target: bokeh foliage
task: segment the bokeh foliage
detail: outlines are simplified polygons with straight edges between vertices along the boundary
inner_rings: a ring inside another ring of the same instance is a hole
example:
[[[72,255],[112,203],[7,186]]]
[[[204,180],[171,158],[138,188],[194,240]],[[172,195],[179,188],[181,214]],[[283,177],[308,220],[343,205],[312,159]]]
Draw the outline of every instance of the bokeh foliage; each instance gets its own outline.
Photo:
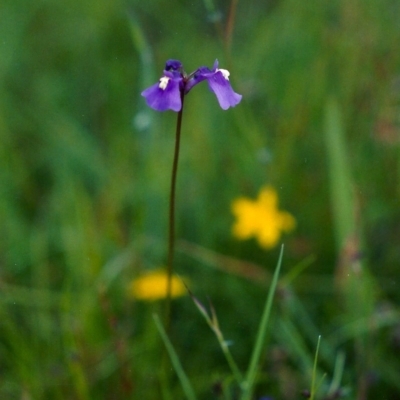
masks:
[[[196,88],[186,99],[177,198],[178,238],[176,271],[188,277],[197,296],[211,298],[225,336],[233,341],[232,351],[242,369],[247,365],[266,292],[266,281],[228,273],[237,262],[245,273],[254,264],[269,277],[278,257],[278,249],[266,252],[255,241],[239,242],[231,236],[231,201],[240,195],[254,197],[265,183],[277,188],[282,206],[296,217],[298,229],[285,239],[284,277],[303,265],[307,268],[288,282],[283,280],[257,394],[297,400],[301,389],[308,387],[317,337],[322,334],[320,369],[331,379],[340,351],[346,354],[343,383],[352,398],[399,398],[398,268],[400,257],[399,71],[400,3],[389,0],[282,0],[238,2],[235,17],[228,17],[236,2],[98,1],[2,0],[0,10],[0,397],[43,399],[160,399],[158,372],[162,347],[151,313],[163,311],[158,304],[143,304],[127,298],[126,286],[139,272],[165,263],[168,198],[176,114],[159,114],[147,108],[139,92],[157,80],[168,57],[180,59],[188,72],[219,59],[221,66],[230,69],[234,88],[244,96],[241,105],[224,113],[205,86]],[[174,304],[173,342],[200,398],[210,399],[212,384],[221,380],[226,384],[229,373],[216,341],[188,297]],[[181,399],[182,391],[172,376],[171,393]],[[233,21],[232,35],[225,36],[226,26]]]

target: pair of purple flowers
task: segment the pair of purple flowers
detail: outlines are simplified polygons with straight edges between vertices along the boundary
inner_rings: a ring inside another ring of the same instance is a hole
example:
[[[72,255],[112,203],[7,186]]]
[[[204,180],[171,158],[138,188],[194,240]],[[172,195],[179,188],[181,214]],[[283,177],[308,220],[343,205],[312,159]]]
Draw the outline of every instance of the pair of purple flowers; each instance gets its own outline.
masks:
[[[220,106],[225,110],[238,104],[241,100],[242,96],[234,92],[230,84],[228,71],[224,69],[219,69],[217,59],[215,62],[212,70],[204,66],[199,68],[195,71],[188,75],[184,71],[181,62],[177,60],[168,60],[165,67],[164,74],[157,83],[142,92],[142,96],[145,97],[147,104],[156,111],[165,111],[170,109],[177,112],[181,111],[182,107],[183,97],[197,84],[205,80],[207,81],[210,89],[216,96]]]

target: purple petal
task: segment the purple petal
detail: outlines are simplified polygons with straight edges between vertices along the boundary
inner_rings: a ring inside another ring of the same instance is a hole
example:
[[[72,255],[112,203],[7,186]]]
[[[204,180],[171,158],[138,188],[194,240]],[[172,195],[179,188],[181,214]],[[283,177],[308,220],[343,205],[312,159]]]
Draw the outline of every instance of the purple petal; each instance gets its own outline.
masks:
[[[201,67],[197,69],[193,75],[188,81],[185,86],[185,94],[186,94],[196,85],[206,79],[214,73],[208,68],[206,67]]]
[[[170,109],[177,112],[181,110],[182,105],[181,100],[180,87],[181,79],[175,79],[169,76],[163,76],[159,82],[152,86],[148,88],[141,93],[143,97],[145,97],[147,104],[152,108],[157,111],[165,111]],[[169,80],[166,83],[165,79]],[[165,88],[162,87],[166,84]]]
[[[176,71],[180,72],[180,71],[182,68],[182,63],[178,60],[171,59],[166,62],[165,69],[167,71],[171,71],[175,72]]]
[[[208,82],[210,88],[215,94],[220,105],[222,109],[226,110],[230,107],[236,106],[241,100],[242,96],[234,92],[232,88],[228,79],[224,77],[223,73],[218,70],[210,76],[206,78]]]

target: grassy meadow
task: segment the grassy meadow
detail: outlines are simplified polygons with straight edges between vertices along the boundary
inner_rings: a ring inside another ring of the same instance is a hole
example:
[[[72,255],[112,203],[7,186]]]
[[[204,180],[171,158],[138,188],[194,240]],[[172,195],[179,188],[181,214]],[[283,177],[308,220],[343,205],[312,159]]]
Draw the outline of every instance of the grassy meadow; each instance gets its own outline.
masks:
[[[400,400],[400,3],[392,0],[145,1],[67,0],[2,0],[0,7],[0,399],[11,400],[197,400],[384,400]],[[158,112],[148,107],[140,92],[159,81],[167,59],[179,59],[188,73],[219,60],[220,67],[229,70],[232,87],[244,97],[236,107],[223,111],[205,83],[198,85],[185,98],[176,198],[175,294],[170,325],[164,331],[165,295],[154,292],[161,286],[167,260],[169,197],[177,112]],[[137,289],[156,270],[158,278]]]

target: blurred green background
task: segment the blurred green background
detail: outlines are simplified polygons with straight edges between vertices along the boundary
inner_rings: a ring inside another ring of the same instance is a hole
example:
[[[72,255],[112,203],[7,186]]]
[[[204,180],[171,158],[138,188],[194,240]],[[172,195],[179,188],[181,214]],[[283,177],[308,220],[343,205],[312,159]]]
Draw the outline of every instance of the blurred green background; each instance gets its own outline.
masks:
[[[264,250],[253,240],[240,242],[232,236],[231,202],[242,195],[254,199],[262,186],[271,185],[277,190],[281,207],[297,219],[297,230],[281,238],[285,245],[282,280],[254,398],[299,399],[301,391],[310,387],[310,371],[318,335],[322,335],[319,370],[326,375],[318,399],[335,399],[331,384],[339,358],[346,355],[339,387],[344,399],[400,399],[400,325],[399,312],[400,208],[399,117],[400,95],[400,2],[389,0],[274,0],[264,1],[176,1],[2,0],[0,8],[0,399],[162,399],[158,373],[163,347],[151,316],[162,311],[162,304],[138,302],[128,296],[126,287],[141,272],[166,264],[168,199],[176,117],[174,112],[158,113],[148,108],[140,92],[158,80],[168,58],[180,59],[188,73],[219,58],[220,67],[230,69],[232,86],[244,99],[236,108],[223,112],[204,83],[191,92],[185,103],[177,193],[177,232],[176,271],[189,279],[192,290],[201,301],[211,298],[226,338],[232,341],[231,351],[243,371],[247,367],[271,275],[280,249]],[[219,399],[236,390],[230,383],[230,373],[216,340],[188,296],[175,300],[171,338],[199,399]],[[184,398],[173,372],[169,386],[170,398]],[[226,394],[218,394],[221,384]]]

